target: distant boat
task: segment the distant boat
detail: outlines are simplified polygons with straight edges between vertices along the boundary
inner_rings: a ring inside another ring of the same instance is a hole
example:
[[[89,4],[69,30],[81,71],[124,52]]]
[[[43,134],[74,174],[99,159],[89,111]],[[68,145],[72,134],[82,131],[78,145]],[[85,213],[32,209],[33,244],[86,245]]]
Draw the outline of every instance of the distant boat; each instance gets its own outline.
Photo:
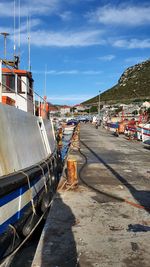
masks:
[[[142,129],[142,142],[147,145],[150,145],[150,123],[148,123],[144,125]]]
[[[73,133],[75,126],[69,125],[65,125],[63,130],[63,134],[66,135],[71,135]]]
[[[49,207],[59,179],[59,173],[57,164],[59,160],[56,143],[54,130],[52,122],[47,116],[46,102],[42,98],[38,108],[35,104],[34,100],[32,72],[13,68],[8,65],[4,68],[1,67],[4,62],[1,61],[0,70],[0,127],[0,213],[0,263],[22,242],[23,238],[27,237]],[[37,113],[38,116],[33,115]]]

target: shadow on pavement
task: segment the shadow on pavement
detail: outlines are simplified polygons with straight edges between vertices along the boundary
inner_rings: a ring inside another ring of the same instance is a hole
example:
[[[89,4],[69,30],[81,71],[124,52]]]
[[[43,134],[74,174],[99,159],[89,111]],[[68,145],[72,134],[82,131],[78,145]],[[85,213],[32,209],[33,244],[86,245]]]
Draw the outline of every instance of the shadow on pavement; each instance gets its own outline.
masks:
[[[86,144],[82,141],[81,143],[96,157],[99,161],[100,162],[117,178],[124,186],[126,186],[134,198],[135,199],[138,201],[141,206],[143,206],[146,211],[150,212],[150,191],[140,190],[138,190],[131,185],[128,181],[115,170],[106,162],[98,155]]]
[[[54,208],[52,213],[50,210],[50,218],[49,222],[46,223],[46,227],[44,229],[44,233],[42,253],[42,261],[40,266],[45,267],[80,267],[79,263],[78,262],[78,258],[76,248],[76,244],[72,230],[72,228],[76,223],[75,217],[70,208],[70,207],[63,202],[61,197],[60,196],[58,192],[54,200]]]

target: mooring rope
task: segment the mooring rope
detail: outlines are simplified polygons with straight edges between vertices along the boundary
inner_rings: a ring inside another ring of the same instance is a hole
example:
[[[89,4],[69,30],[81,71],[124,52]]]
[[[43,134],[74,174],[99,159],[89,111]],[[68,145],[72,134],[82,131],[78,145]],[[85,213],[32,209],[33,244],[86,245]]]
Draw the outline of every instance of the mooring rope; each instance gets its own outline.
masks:
[[[36,211],[33,198],[32,193],[32,188],[31,187],[29,175],[23,171],[20,171],[20,173],[24,174],[27,178],[28,185],[29,189],[30,197],[30,201],[32,206],[32,210],[35,215],[36,213]]]

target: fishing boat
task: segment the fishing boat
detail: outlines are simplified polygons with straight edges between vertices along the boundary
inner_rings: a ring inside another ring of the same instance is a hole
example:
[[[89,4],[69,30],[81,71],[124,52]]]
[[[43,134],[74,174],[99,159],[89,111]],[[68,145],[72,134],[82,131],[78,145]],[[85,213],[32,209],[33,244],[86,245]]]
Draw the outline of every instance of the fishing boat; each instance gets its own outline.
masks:
[[[144,126],[145,125],[141,123],[139,124],[138,124],[136,128],[137,134],[137,140],[142,141],[142,130]]]
[[[47,103],[42,97],[38,103],[35,99],[35,93],[33,90],[33,83],[32,72],[19,69],[15,62],[13,65],[8,62],[1,60],[0,63],[0,150],[0,263],[4,261],[17,247],[21,243],[24,238],[28,237],[43,215],[49,207],[54,193],[56,189],[59,177],[59,173],[58,166],[60,158],[57,149],[53,125],[51,120],[48,116],[47,109]]]
[[[142,129],[142,142],[147,145],[150,145],[150,122],[146,124],[145,124]]]
[[[105,122],[105,128],[111,132],[114,133],[116,132],[116,129],[118,129],[120,120],[120,118],[116,117],[110,117],[112,118],[107,118]]]
[[[66,135],[72,135],[75,127],[74,125],[65,125],[63,129],[63,134]]]

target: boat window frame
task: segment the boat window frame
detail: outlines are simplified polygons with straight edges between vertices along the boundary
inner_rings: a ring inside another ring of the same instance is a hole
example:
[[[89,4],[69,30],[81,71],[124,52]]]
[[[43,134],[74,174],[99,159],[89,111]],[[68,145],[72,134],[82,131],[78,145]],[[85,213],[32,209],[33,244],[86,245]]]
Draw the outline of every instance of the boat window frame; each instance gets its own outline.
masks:
[[[9,73],[2,73],[2,92],[5,93],[9,93],[7,92],[11,93],[15,93],[15,76],[13,74]],[[4,82],[4,78],[5,76],[5,80]],[[11,90],[9,89],[10,87],[11,89]]]

